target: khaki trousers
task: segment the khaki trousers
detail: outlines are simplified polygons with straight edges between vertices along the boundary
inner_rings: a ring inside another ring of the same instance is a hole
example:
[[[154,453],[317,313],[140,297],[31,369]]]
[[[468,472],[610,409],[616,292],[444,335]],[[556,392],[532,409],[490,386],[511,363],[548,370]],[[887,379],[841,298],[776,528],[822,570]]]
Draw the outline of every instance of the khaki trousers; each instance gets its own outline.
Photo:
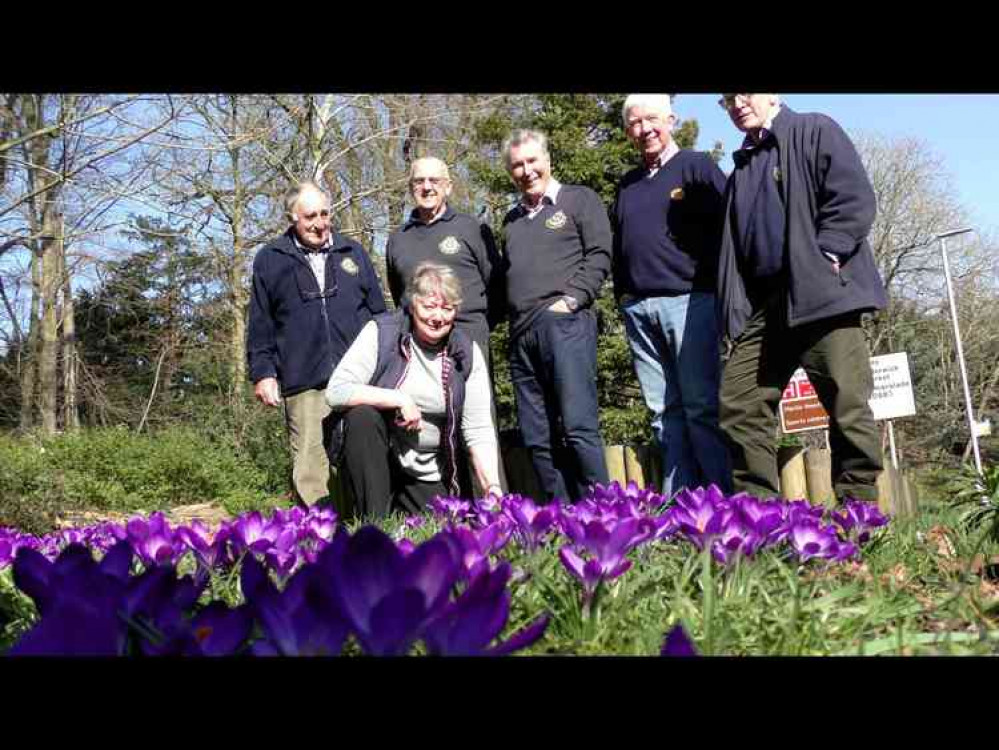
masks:
[[[286,422],[290,441],[293,468],[292,472],[293,486],[300,500],[309,506],[329,496],[330,465],[327,452],[327,445],[331,428],[330,421],[331,409],[325,399],[325,390],[313,389],[284,398]]]

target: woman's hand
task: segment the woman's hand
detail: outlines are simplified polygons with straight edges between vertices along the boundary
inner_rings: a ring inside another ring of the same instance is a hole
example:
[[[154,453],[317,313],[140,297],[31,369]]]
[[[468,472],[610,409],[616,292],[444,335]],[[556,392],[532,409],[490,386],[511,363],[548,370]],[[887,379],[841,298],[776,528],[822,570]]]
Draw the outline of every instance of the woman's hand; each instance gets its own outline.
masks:
[[[421,421],[422,415],[420,410],[409,395],[400,391],[396,391],[398,398],[398,403],[395,421],[396,425],[410,431],[419,431],[421,427]]]

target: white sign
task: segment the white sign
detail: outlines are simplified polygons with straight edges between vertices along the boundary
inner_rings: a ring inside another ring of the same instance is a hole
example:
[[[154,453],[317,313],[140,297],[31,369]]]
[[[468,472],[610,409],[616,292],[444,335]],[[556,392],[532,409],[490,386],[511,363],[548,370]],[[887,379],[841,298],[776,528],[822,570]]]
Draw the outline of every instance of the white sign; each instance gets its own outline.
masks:
[[[869,402],[875,420],[885,420],[914,415],[916,411],[907,354],[901,352],[892,354],[871,357],[870,362],[874,384],[874,390]]]

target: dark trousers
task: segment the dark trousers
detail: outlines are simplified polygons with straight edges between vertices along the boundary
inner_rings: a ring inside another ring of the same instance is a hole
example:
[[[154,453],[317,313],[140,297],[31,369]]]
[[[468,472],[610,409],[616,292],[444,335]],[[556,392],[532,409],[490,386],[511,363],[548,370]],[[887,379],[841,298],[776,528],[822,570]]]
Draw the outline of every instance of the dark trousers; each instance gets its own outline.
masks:
[[[426,482],[418,480],[402,470],[390,444],[388,419],[394,418],[392,410],[383,412],[369,406],[357,406],[350,409],[344,417],[345,437],[343,464],[347,483],[355,499],[357,515],[366,519],[383,517],[395,510],[411,513],[421,512],[432,497],[449,495],[442,482]]]
[[[525,446],[530,449],[533,465],[541,486],[549,501],[557,497],[574,501],[582,497],[591,483],[608,483],[603,444],[599,430],[596,378],[596,321],[594,313],[588,309],[568,314],[560,314],[545,310],[530,327],[510,343],[510,372],[515,395],[519,425]],[[553,457],[553,446],[563,439],[570,457],[568,465],[556,466]]]
[[[873,388],[868,349],[858,313],[850,313],[792,328],[787,326],[785,293],[781,292],[760,303],[736,342],[723,374],[720,401],[720,421],[731,451],[734,489],[763,497],[778,495],[777,450],[774,437],[780,398],[797,366],[803,367],[830,417],[829,436],[832,459],[832,477],[835,494],[841,500],[850,497],[873,501],[877,498],[875,483],[882,468],[880,436],[868,404]]]

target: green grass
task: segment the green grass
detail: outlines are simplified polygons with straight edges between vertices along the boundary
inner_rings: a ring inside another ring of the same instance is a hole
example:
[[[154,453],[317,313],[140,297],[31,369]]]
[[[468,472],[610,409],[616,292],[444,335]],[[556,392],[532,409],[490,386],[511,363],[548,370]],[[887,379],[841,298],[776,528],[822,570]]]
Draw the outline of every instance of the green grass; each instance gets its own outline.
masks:
[[[529,555],[513,541],[499,553],[513,568],[511,616],[505,634],[512,633],[546,611],[552,616],[546,635],[525,654],[658,655],[665,632],[681,622],[703,655],[950,655],[999,653],[999,582],[985,579],[972,563],[976,553],[989,559],[999,551],[988,524],[967,524],[967,507],[951,499],[954,495],[943,490],[923,498],[916,518],[896,518],[863,550],[860,562],[829,564],[814,560],[804,565],[772,551],[724,568],[685,542],[656,542],[632,551],[633,568],[598,592],[598,605],[586,612],[580,598],[581,587],[558,560],[559,539]],[[228,454],[211,457],[207,443],[160,437],[146,445],[124,433],[87,446],[41,444],[53,463],[63,467],[62,492],[78,486],[73,502],[84,503],[83,492],[99,492],[102,504],[126,505],[137,498],[152,505],[169,503],[178,496],[162,491],[168,485],[181,495],[198,486],[234,501],[221,478],[242,471],[239,487],[253,487],[253,473]],[[11,643],[35,619],[33,604],[13,588],[10,568],[0,573],[0,648]],[[420,543],[441,529],[442,520],[430,517],[421,528],[404,529],[402,516],[397,514],[379,523],[388,533]],[[54,485],[53,473],[41,472],[22,446],[16,453],[23,488],[33,481],[38,492]],[[214,579],[206,595],[233,605],[241,601],[236,573]],[[87,450],[91,480],[107,484],[76,486],[66,462]],[[143,468],[134,465],[150,459],[150,451],[171,457]],[[263,482],[254,497],[268,497]],[[361,525],[357,520],[347,523],[352,532]]]

